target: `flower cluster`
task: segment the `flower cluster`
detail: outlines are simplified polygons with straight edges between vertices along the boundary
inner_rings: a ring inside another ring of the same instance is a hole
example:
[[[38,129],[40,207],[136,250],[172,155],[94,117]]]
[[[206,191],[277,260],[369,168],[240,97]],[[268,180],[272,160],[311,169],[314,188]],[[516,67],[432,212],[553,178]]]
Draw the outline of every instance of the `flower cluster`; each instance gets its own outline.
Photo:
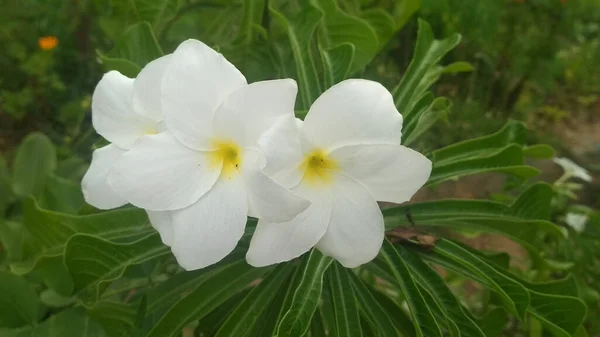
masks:
[[[248,83],[243,75],[220,54],[197,40],[186,40],[172,53],[151,62],[133,80],[115,71],[105,74],[94,91],[92,105],[92,121],[97,132],[112,143],[94,151],[91,166],[81,182],[86,202],[100,209],[110,209],[130,203],[147,211],[150,221],[165,244],[170,246],[179,264],[187,270],[199,269],[220,261],[234,249],[244,232],[248,216],[259,219],[246,256],[248,263],[254,266],[271,265],[296,258],[314,247],[348,267],[356,267],[373,259],[379,252],[384,236],[384,222],[377,201],[400,203],[408,201],[427,180],[431,171],[431,162],[419,153],[400,145],[402,117],[395,107],[391,94],[377,82],[356,79],[344,81],[328,89],[313,104],[303,122],[294,116],[297,86],[295,80],[285,79]]]

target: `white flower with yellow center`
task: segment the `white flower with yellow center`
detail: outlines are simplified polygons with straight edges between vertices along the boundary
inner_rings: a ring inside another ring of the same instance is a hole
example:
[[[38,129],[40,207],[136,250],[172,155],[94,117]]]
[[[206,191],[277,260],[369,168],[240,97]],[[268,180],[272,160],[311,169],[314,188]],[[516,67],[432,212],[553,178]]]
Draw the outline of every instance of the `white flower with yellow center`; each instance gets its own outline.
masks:
[[[167,132],[141,138],[115,162],[109,173],[108,184],[123,198],[134,205],[152,211],[163,211],[154,214],[153,223],[159,231],[164,242],[170,246],[180,265],[188,270],[198,269],[217,262],[232,251],[243,234],[248,215],[273,221],[288,221],[308,207],[309,202],[276,183],[261,172],[265,164],[265,159],[257,143],[260,136],[277,120],[285,116],[292,117],[297,88],[294,80],[275,80],[247,84],[243,75],[221,55],[199,41],[189,40],[182,43],[172,55],[166,68],[160,93]]]
[[[135,79],[129,78],[116,71],[111,71],[105,74],[94,90],[92,101],[92,122],[96,132],[112,143],[94,151],[91,164],[82,181],[82,190],[86,202],[99,209],[109,209],[121,206],[128,202],[113,191],[106,183],[106,178],[109,170],[117,159],[130,148],[141,137],[161,131],[163,118],[160,108],[160,84],[165,67],[170,57],[168,54],[147,64]]]
[[[264,266],[289,260],[299,256],[315,246],[323,253],[336,259],[344,266],[352,268],[370,261],[379,253],[384,237],[384,220],[377,201],[400,203],[408,201],[429,178],[432,166],[430,161],[420,153],[400,145],[402,118],[395,106],[391,95],[380,83],[364,80],[347,80],[330,88],[315,101],[303,122],[292,118],[282,118],[275,126],[262,136],[260,142],[267,159],[266,173],[312,203],[306,210],[290,221],[277,221],[259,220],[246,257],[251,266]]]

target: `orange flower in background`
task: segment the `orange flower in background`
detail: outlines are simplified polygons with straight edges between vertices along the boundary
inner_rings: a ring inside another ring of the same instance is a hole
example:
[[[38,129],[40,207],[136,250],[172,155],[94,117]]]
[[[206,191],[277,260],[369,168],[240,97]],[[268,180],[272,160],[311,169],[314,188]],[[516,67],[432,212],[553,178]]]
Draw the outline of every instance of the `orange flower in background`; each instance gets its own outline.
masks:
[[[38,44],[41,50],[50,50],[54,49],[57,45],[58,43],[58,39],[54,36],[45,36],[38,39]]]

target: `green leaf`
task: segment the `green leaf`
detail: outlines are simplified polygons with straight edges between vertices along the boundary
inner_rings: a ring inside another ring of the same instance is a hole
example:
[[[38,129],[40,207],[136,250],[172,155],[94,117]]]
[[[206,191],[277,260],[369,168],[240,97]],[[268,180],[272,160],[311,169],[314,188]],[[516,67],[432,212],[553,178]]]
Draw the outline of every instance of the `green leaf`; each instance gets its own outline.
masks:
[[[407,70],[399,84],[392,92],[397,108],[402,112],[408,110],[406,107],[416,102],[416,98],[421,96],[422,92],[427,89],[423,86],[419,87],[421,82],[425,79],[427,74],[433,66],[437,65],[446,54],[457,46],[461,39],[460,35],[456,34],[443,40],[435,40],[433,32],[429,24],[422,20],[419,20],[419,27],[415,51],[411,62]]]
[[[7,261],[10,263],[22,260],[23,251],[24,231],[24,227],[21,223],[7,220],[0,218],[0,241],[2,249],[6,251],[7,255]]]
[[[538,159],[550,159],[555,156],[555,152],[554,148],[548,145],[544,144],[538,144],[536,145],[528,146],[523,149],[523,152],[526,157]]]
[[[133,208],[113,210],[96,214],[79,216],[60,213],[41,209],[31,197],[24,201],[23,209],[24,217],[24,224],[30,237],[24,242],[24,262],[11,264],[12,271],[18,274],[24,274],[29,272],[43,259],[61,256],[67,241],[70,237],[78,233],[94,235],[107,240],[129,240],[143,236],[153,231],[148,221],[146,213],[142,210]]]
[[[521,145],[524,145],[527,135],[527,129],[523,123],[513,120],[509,120],[502,129],[495,133],[481,137],[470,139],[450,145],[440,149],[436,150],[431,153],[432,161],[439,165],[450,163],[470,158],[485,156],[491,152],[505,148],[509,144],[513,143]]]
[[[349,70],[351,74],[361,71],[373,58],[377,53],[379,49],[379,44],[376,33],[364,20],[347,14],[340,10],[335,0],[311,0],[311,4],[323,13],[323,19],[322,23],[324,42],[329,49],[345,44],[351,44],[355,47],[355,51],[352,65]]]
[[[407,315],[399,305],[392,299],[378,291],[371,289],[369,289],[373,296],[382,307],[391,319],[393,323],[397,330],[401,332],[402,336],[409,337],[416,336],[416,332],[413,323]],[[367,265],[370,267],[374,266],[374,262]],[[393,282],[395,281],[393,278],[389,281]]]
[[[7,207],[9,203],[13,202],[14,197],[14,193],[10,173],[6,164],[4,157],[0,153],[0,191],[3,191],[0,195],[0,216],[4,215],[5,208]]]
[[[398,30],[392,16],[380,8],[374,8],[365,11],[360,14],[361,19],[367,22],[376,33],[377,37],[378,45],[378,49],[381,50],[391,39]]]
[[[23,326],[27,324],[34,324],[38,321],[40,313],[40,303],[37,295],[31,284],[24,278],[20,276],[14,275],[4,271],[0,271],[0,327],[5,327],[14,328]]]
[[[325,76],[324,82],[326,89],[347,78],[354,58],[355,48],[352,44],[342,44],[330,49],[324,50],[323,47],[319,46],[319,50],[321,51],[321,58],[323,62],[323,66],[325,71],[324,78]]]
[[[269,268],[255,268],[248,265],[243,261],[239,261],[228,265],[217,272],[175,304],[166,313],[155,325],[148,335],[148,337],[169,337],[176,336],[188,324],[203,317],[233,296],[248,287],[251,282],[257,279],[266,272]]]
[[[56,149],[48,137],[40,133],[32,133],[27,136],[19,146],[14,160],[12,176],[14,193],[21,197],[25,197],[29,195],[40,195],[46,183],[47,177],[56,167]]]
[[[300,280],[295,276],[302,271],[301,269],[296,267],[293,275],[284,283],[284,287],[277,291],[267,311],[262,317],[261,322],[255,325],[253,331],[249,334],[252,336],[272,336],[276,335],[276,330],[281,317],[285,314],[287,308],[290,306],[294,292],[298,285]],[[289,299],[289,303],[285,301]]]
[[[121,277],[126,268],[158,257],[170,255],[170,249],[163,244],[158,233],[153,233],[148,236],[132,243],[120,244],[86,234],[76,234],[66,243],[64,260],[68,270],[73,279],[75,293],[80,293],[85,290],[91,303],[95,303],[99,296],[110,282]]]
[[[414,277],[418,284],[429,291],[433,299],[439,306],[447,320],[455,323],[462,336],[467,337],[486,337],[484,333],[474,321],[466,310],[448,287],[440,275],[428,265],[424,262],[414,253],[401,246],[396,246],[400,256],[409,267],[411,271],[411,275]]]
[[[396,5],[393,14],[396,24],[396,31],[400,30],[408,21],[413,14],[420,8],[421,4],[421,0],[400,0],[396,1]]]
[[[496,293],[506,308],[521,320],[525,320],[525,315],[529,306],[530,300],[529,292],[520,283],[509,277],[499,272],[490,265],[462,247],[448,240],[440,239],[436,244],[434,249],[435,253],[440,255],[447,259],[461,265],[461,266],[479,279],[484,280],[484,284]],[[436,259],[435,263],[439,263]]]
[[[318,306],[322,291],[323,285],[323,277],[325,272],[332,262],[332,259],[323,255],[314,248],[305,258],[305,262],[301,272],[294,276],[301,279],[298,287],[296,288],[289,308],[279,323],[277,337],[288,337],[303,336],[307,331],[311,320]]]
[[[586,315],[586,305],[579,299],[570,295],[574,294],[576,287],[572,280],[568,279],[547,283],[530,283],[519,279],[484,258],[475,251],[470,251],[446,240],[440,240],[436,245],[435,252],[441,254],[437,255],[428,254],[423,257],[466,276],[494,290],[496,286],[489,280],[511,280],[511,285],[506,284],[501,286],[508,292],[517,289],[513,284],[518,284],[527,291],[530,298],[527,308],[528,312],[535,316],[549,331],[558,336],[569,336],[575,333]],[[452,254],[455,258],[450,257]]]
[[[362,330],[360,324],[360,320],[357,302],[353,289],[349,270],[341,266],[339,263],[335,262],[328,270],[326,274],[326,278],[333,308],[333,312],[335,320],[335,325],[332,330],[336,333],[330,335],[339,337],[350,336],[354,336],[358,337],[362,336]]]
[[[148,21],[156,32],[160,32],[166,21],[167,21],[176,15],[180,5],[180,0],[132,0],[133,7],[136,14],[140,21]]]
[[[487,337],[501,337],[505,327],[508,319],[507,314],[505,310],[501,308],[494,308],[486,313],[478,322],[481,329]]]
[[[280,265],[266,276],[257,287],[252,290],[229,316],[225,322],[216,333],[215,337],[222,337],[237,336],[242,337],[247,336],[258,320],[262,313],[268,309],[268,304],[271,303],[276,294],[284,284],[285,281],[293,270],[293,266],[290,262]]]
[[[100,59],[108,70],[116,70],[129,77],[135,77],[144,66],[151,61],[162,56],[163,53],[152,30],[152,28],[148,22],[142,22],[133,25],[126,30],[123,36],[116,44],[114,48],[106,55],[99,53]]]
[[[441,164],[434,162],[434,166],[429,180],[426,185],[429,186],[451,179],[456,179],[462,177],[479,173],[490,172],[497,172],[506,173],[525,180],[529,179],[539,174],[539,170],[531,166],[524,165],[522,148],[518,145],[515,144],[507,146],[503,149],[489,155]]]
[[[49,306],[54,307],[65,307],[71,305],[75,302],[75,297],[70,297],[64,296],[58,293],[51,289],[46,289],[40,294],[40,298],[43,303]]]
[[[134,327],[134,324],[137,312],[137,305],[133,304],[126,304],[113,301],[102,301],[97,303],[87,311],[88,315],[102,326],[107,336],[114,337],[129,337]]]
[[[244,0],[244,10],[237,38],[239,43],[240,42],[245,45],[250,45],[253,41],[255,35],[254,32],[254,25],[261,25],[264,11],[265,1],[263,0]]]
[[[414,321],[415,330],[418,337],[441,337],[442,333],[438,324],[431,310],[428,306],[412,276],[408,268],[392,244],[387,240],[385,240],[379,256],[389,267],[390,272],[394,278],[398,286],[404,295],[413,317]]]
[[[427,108],[415,113],[409,123],[405,123],[405,128],[403,128],[402,139],[401,143],[405,146],[409,146],[411,144],[432,127],[433,127],[440,118],[445,118],[449,112],[450,106],[450,101],[444,97],[437,97]]]
[[[397,336],[398,332],[395,327],[393,321],[390,317],[393,313],[386,310],[377,300],[369,289],[364,283],[364,282],[352,273],[348,273],[352,280],[352,285],[361,310],[361,314],[367,319],[371,326],[383,336]]]
[[[105,334],[101,326],[86,315],[81,308],[75,308],[60,312],[37,326],[24,329],[14,330],[7,334],[2,334],[2,337],[30,337],[34,336],[38,337],[64,337],[68,336],[87,337],[113,337]]]
[[[321,87],[315,62],[313,56],[312,44],[314,35],[317,27],[322,19],[321,13],[316,9],[309,7],[292,18],[288,18],[276,10],[272,6],[269,9],[274,18],[285,31],[288,37],[289,41],[294,57],[298,78],[300,101],[300,109],[308,109],[321,92]]]
[[[65,213],[76,214],[85,203],[80,184],[74,182],[51,174],[48,178],[46,186],[39,200],[40,207],[50,210]]]

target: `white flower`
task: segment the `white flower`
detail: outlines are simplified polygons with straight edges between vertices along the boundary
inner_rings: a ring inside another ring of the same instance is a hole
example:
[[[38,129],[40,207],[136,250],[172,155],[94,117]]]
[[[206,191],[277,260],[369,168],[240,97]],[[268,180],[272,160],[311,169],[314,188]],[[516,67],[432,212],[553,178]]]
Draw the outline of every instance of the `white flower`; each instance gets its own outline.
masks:
[[[266,161],[258,146],[258,137],[283,116],[292,116],[297,90],[294,80],[276,80],[247,84],[243,75],[221,55],[199,41],[189,40],[182,43],[172,55],[166,68],[162,83],[161,98],[166,132],[141,138],[115,162],[109,173],[108,184],[123,198],[136,206],[153,211],[169,211],[160,213],[150,213],[151,220],[160,233],[163,241],[170,246],[180,265],[188,270],[198,269],[217,262],[232,251],[243,234],[248,215],[273,221],[287,221],[308,207],[309,202],[277,184],[261,172]]]
[[[356,267],[373,259],[379,252],[384,236],[384,223],[382,214],[376,201],[400,203],[408,201],[427,180],[431,172],[431,162],[419,153],[400,145],[402,117],[395,107],[391,94],[380,84],[365,80],[347,80],[334,86],[321,95],[314,103],[303,122],[286,117],[261,137],[260,143],[267,157],[265,172],[281,183],[312,202],[311,206],[295,218],[288,222],[259,220],[246,257],[250,265],[261,266],[287,261],[299,256],[315,246],[323,253],[334,258],[347,267]]]
[[[586,224],[588,220],[588,216],[585,214],[573,213],[569,212],[566,216],[565,220],[568,225],[573,228],[576,232],[580,233],[581,232],[585,229]]]
[[[556,157],[552,159],[555,163],[562,167],[566,174],[583,180],[587,182],[591,182],[592,178],[587,170],[577,164],[571,160],[567,158],[558,158]]]
[[[135,79],[128,78],[116,71],[111,71],[105,74],[96,87],[92,99],[92,123],[97,132],[110,142],[110,144],[94,151],[91,164],[82,181],[82,190],[86,202],[99,209],[109,209],[121,206],[128,202],[113,191],[106,183],[106,178],[109,170],[113,163],[141,137],[161,131],[162,115],[160,108],[159,92],[161,79],[170,54],[148,63]]]

